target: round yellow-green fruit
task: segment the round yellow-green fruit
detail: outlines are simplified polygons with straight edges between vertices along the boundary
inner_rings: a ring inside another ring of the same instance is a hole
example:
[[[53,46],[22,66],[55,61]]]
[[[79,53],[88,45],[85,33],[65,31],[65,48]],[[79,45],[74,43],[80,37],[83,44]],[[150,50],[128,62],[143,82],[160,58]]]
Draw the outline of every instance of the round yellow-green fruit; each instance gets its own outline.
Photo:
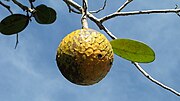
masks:
[[[89,29],[80,29],[72,32],[65,37],[58,46],[56,58],[57,65],[60,71],[65,78],[71,82],[78,85],[91,85],[97,83],[105,77],[109,71],[112,65],[113,61],[113,50],[111,45],[107,38],[104,35],[97,31],[87,28]]]

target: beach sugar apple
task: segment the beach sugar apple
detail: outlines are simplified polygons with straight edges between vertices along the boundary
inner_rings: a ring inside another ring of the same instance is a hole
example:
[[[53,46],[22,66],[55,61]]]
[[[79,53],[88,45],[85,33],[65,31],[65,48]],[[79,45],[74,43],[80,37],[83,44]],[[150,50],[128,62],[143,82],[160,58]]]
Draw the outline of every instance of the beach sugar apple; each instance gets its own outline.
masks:
[[[88,28],[89,29],[80,29],[72,32],[65,37],[61,42],[58,47],[56,57],[57,66],[64,77],[71,82],[76,84],[79,85],[91,85],[97,83],[105,77],[109,71],[112,65],[113,61],[113,50],[111,45],[105,36],[99,32],[96,31]]]

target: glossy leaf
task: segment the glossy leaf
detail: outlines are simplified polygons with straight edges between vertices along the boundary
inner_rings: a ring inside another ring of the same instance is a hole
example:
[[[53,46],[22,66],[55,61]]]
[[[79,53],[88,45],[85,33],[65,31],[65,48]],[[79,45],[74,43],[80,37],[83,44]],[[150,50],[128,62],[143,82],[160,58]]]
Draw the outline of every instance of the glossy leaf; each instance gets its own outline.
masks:
[[[12,35],[17,33],[20,32],[26,28],[29,22],[29,17],[26,16],[21,14],[13,14],[3,19],[0,23],[0,32],[5,35]]]
[[[147,63],[151,62],[155,60],[155,54],[153,50],[147,45],[141,42],[135,41],[136,40],[124,39],[117,39],[113,40],[110,42],[112,46],[114,53],[121,57],[130,61],[142,63]]]
[[[55,10],[51,8],[46,6],[47,5],[40,4],[42,5],[40,5],[35,8],[36,10],[35,14],[34,12],[34,17],[36,21],[40,24],[52,24],[56,19],[56,11]]]
[[[52,23],[55,22],[56,18],[56,14],[57,15],[55,10],[52,8],[48,7],[50,15],[52,16],[48,18],[50,18],[49,21],[50,22]]]

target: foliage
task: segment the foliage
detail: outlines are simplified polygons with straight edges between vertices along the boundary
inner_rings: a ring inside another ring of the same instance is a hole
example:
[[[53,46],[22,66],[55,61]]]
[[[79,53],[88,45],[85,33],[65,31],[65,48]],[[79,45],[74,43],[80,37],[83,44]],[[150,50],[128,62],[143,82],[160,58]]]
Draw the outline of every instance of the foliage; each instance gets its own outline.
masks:
[[[87,28],[87,24],[85,24],[86,20],[86,18],[88,18],[94,22],[100,29],[105,31],[113,40],[109,42],[112,46],[114,53],[121,57],[130,61],[135,65],[140,72],[150,80],[160,86],[166,89],[179,96],[180,96],[180,93],[169,87],[161,83],[153,78],[141,68],[141,66],[137,63],[149,63],[154,61],[155,59],[155,53],[152,49],[152,48],[145,44],[145,43],[130,39],[120,39],[115,37],[103,24],[103,22],[118,16],[125,16],[142,14],[163,13],[175,13],[179,16],[180,9],[178,9],[178,5],[175,9],[154,10],[135,11],[125,12],[121,12],[129,3],[133,1],[134,0],[126,0],[124,4],[118,8],[119,9],[115,12],[99,19],[95,17],[92,13],[97,13],[104,9],[106,4],[106,0],[104,2],[104,6],[100,9],[94,12],[88,11],[87,10],[88,5],[87,0],[81,0],[83,1],[82,6],[78,5],[74,0],[63,0],[67,5],[69,9],[69,12],[72,12],[83,15],[81,20],[82,22],[83,28]],[[1,5],[7,9],[7,10],[12,14],[8,16],[1,20],[0,25],[0,33],[4,35],[12,35],[17,34],[18,37],[18,33],[23,31],[27,26],[31,20],[31,18],[35,18],[35,21],[40,24],[51,24],[55,22],[56,18],[56,12],[54,9],[43,4],[41,4],[35,7],[33,3],[37,0],[29,0],[30,6],[30,7],[25,6],[19,2],[15,0],[11,0],[12,2],[18,6],[23,10],[26,11],[26,14],[13,14],[9,6],[0,1],[0,5]],[[9,0],[3,0],[6,1],[11,1]],[[18,43],[18,39],[17,42],[15,43]],[[83,26],[85,25],[86,27]]]
[[[45,6],[47,5],[42,4],[40,5],[35,8],[36,12],[33,14],[36,21],[40,24],[49,24],[53,23],[56,19],[56,11],[52,8]]]
[[[41,4],[36,7],[32,6],[31,8],[31,11],[27,9],[30,9],[30,8],[26,9],[27,14],[26,15],[22,14],[12,14],[4,18],[0,23],[0,33],[4,34],[5,35],[11,35],[16,34],[24,30],[27,26],[31,20],[32,17],[35,18],[35,21],[40,24],[51,24],[55,22],[56,18],[56,11],[54,9],[43,4]],[[35,1],[36,0],[30,0],[31,3]],[[24,9],[23,7],[22,9]]]
[[[116,39],[114,40],[113,40],[110,42],[112,46],[114,53],[123,58],[134,62],[144,63],[148,63],[154,61],[155,57],[155,53],[154,52],[150,47],[145,44],[144,43],[129,39]]]
[[[5,35],[12,35],[22,31],[26,28],[29,22],[29,17],[26,16],[21,14],[13,14],[9,16],[2,20],[0,24],[0,32]]]
[[[27,8],[27,15],[19,14],[13,14],[3,19],[0,24],[0,32],[5,35],[11,35],[16,34],[22,31],[26,28],[29,23],[28,23],[31,18],[31,17],[35,18],[35,21],[40,24],[51,24],[55,22],[56,18],[56,12],[54,9],[43,4],[41,4],[35,7],[33,6],[30,8],[35,10],[29,11]],[[151,62],[155,59],[155,55],[152,49],[151,49],[146,45],[142,43],[136,41],[125,39],[119,39],[111,41],[112,46],[114,50],[115,54],[119,55],[121,57],[130,61],[147,63],[150,62]],[[36,0],[29,0],[32,5],[33,3]],[[31,13],[31,16],[29,16],[29,13]]]

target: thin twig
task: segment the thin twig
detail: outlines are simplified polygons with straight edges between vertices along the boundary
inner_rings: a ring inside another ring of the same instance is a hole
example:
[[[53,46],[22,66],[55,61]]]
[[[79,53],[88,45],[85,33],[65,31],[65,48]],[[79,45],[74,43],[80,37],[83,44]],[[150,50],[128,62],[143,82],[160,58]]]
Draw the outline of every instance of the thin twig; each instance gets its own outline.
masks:
[[[147,72],[143,70],[141,66],[137,63],[136,62],[132,62],[142,74],[154,83],[171,92],[177,95],[178,96],[180,96],[180,93],[173,89],[165,85],[151,77],[148,73],[145,73]],[[97,18],[93,15],[88,12],[87,11],[87,16],[94,22],[96,23],[99,28],[103,30],[113,39],[117,39],[104,25],[103,26],[101,21],[103,21]],[[80,11],[81,13],[82,11],[82,7],[78,4],[72,0],[63,0],[69,3],[67,4],[69,4],[73,7]],[[168,13],[170,12],[166,10],[162,11],[164,10],[158,10],[157,12],[153,10],[154,14],[155,12],[158,13],[162,13],[160,12]],[[176,13],[180,12],[180,9],[175,9],[177,10],[173,9],[170,9],[174,11],[171,11],[171,13]],[[125,12],[125,14],[129,14],[131,12]],[[108,20],[111,18],[106,19]],[[122,12],[121,14],[123,14]]]
[[[26,6],[22,4],[16,0],[12,0],[14,4],[18,5],[23,11],[27,11],[32,13],[36,10],[26,7],[28,6]]]
[[[180,16],[180,14],[178,13],[176,13],[179,18]]]
[[[35,8],[33,4],[33,1],[31,0],[29,0],[30,5],[33,10]]]
[[[113,40],[116,39],[118,38],[112,34],[108,29],[109,28],[107,28],[103,25],[102,24],[100,29],[105,31]]]
[[[88,0],[82,0],[83,2],[83,11],[85,11],[81,13],[84,13],[84,16],[87,16],[88,2]]]
[[[65,0],[64,1],[66,4],[69,10],[69,13],[73,12],[77,14],[83,14],[81,12],[77,11],[72,8],[71,7],[68,3],[69,2],[65,2],[67,1]]]
[[[65,0],[63,1],[67,3],[76,9],[80,12],[82,13],[82,7],[78,4],[72,0]],[[99,19],[97,18],[92,14],[87,11],[87,14],[88,18],[94,22],[96,22],[96,24],[100,27],[101,30],[101,27],[99,26],[103,25],[101,24]]]
[[[164,9],[162,10],[149,10],[137,11],[123,12],[116,12],[112,14],[106,16],[100,19],[101,22],[104,22],[115,17],[120,16],[125,16],[134,15],[149,14],[157,14],[172,13],[176,13],[176,14],[180,12],[180,9]]]
[[[105,9],[107,2],[107,0],[104,0],[104,2],[103,7],[102,7],[99,9],[95,11],[90,11],[90,13],[99,13],[101,11]]]
[[[18,32],[16,35],[16,40],[15,49],[16,49],[19,42],[18,37]]]
[[[68,5],[70,5],[82,13],[82,7],[78,4],[72,0],[62,0]]]
[[[163,84],[152,77],[145,71],[143,70],[141,66],[137,63],[136,62],[132,62],[143,75],[150,80],[163,88],[170,91],[171,92],[177,95],[178,96],[180,96],[180,93],[169,87]]]
[[[0,1],[0,5],[1,5],[7,9],[12,15],[13,13],[10,8],[11,7],[7,5]]]
[[[82,13],[71,8],[71,11],[77,14],[82,14]]]
[[[179,6],[176,4],[175,9],[178,9]],[[180,16],[179,12],[176,13],[177,15],[178,16],[180,17]]]
[[[134,0],[126,0],[126,2],[115,12],[121,12],[122,10],[123,9],[131,2]]]

